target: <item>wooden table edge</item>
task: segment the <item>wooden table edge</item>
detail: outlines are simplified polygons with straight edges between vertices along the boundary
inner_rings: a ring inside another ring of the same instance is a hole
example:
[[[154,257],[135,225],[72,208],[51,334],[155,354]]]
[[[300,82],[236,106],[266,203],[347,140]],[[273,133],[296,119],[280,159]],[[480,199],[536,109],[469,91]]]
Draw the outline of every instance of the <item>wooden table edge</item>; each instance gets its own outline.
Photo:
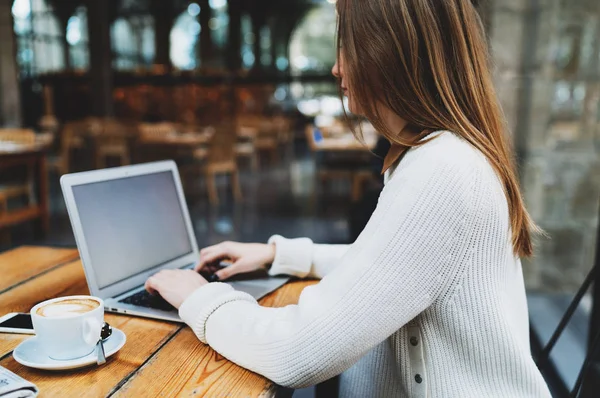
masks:
[[[160,353],[162,349],[178,335],[183,330],[188,326],[183,323],[179,323],[176,330],[162,342],[162,344],[135,369],[121,379],[109,392],[106,396],[110,397],[116,394],[150,362]],[[0,294],[4,294],[16,288],[32,281],[67,265],[80,260],[79,252],[76,252],[71,255],[46,269],[34,275],[28,277],[0,291]],[[270,389],[274,394],[270,396],[277,398],[291,398],[295,390],[291,388],[279,385],[266,378],[265,379],[272,383]],[[32,248],[39,247],[53,249],[76,249],[71,246],[43,245],[23,245],[22,247],[28,247]],[[0,362],[13,355],[14,349],[0,356]],[[303,281],[293,277],[287,284]],[[0,256],[6,253],[19,247],[15,247],[0,253]],[[268,295],[259,300],[265,299]]]
[[[153,359],[159,354],[161,350],[179,334],[187,325],[183,324],[180,324],[175,332],[174,332],[150,355],[134,370],[120,380],[118,384],[113,387],[106,396],[106,398],[112,397],[113,395],[117,393],[133,378]],[[128,315],[129,317],[133,317],[132,315]]]
[[[8,292],[20,286],[57,269],[67,265],[73,262],[80,260],[79,252],[76,252],[72,255],[68,256],[64,259],[60,260],[57,264],[53,265],[42,271],[34,275],[28,277],[2,289],[0,289],[0,295]],[[59,246],[47,245],[24,245],[16,247],[0,252],[0,256],[13,250],[20,248],[36,248],[61,249],[66,249],[77,250],[77,247],[67,246],[63,247]]]

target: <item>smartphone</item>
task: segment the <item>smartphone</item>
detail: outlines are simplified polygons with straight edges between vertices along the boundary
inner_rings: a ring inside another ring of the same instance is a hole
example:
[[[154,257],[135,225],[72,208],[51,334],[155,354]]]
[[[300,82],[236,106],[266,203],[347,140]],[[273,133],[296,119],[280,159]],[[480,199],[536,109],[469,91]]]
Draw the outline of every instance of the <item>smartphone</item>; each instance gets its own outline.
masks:
[[[6,333],[29,334],[35,334],[32,322],[30,313],[10,313],[1,317],[0,318],[0,333]]]

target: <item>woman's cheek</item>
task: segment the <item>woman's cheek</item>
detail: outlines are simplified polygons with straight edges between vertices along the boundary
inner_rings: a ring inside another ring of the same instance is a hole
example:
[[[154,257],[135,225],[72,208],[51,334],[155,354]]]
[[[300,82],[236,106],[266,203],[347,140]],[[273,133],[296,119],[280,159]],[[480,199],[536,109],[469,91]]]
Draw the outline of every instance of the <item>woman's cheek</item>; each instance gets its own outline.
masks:
[[[350,112],[356,115],[360,115],[360,109],[358,105],[354,100],[353,97],[348,96],[348,105]]]

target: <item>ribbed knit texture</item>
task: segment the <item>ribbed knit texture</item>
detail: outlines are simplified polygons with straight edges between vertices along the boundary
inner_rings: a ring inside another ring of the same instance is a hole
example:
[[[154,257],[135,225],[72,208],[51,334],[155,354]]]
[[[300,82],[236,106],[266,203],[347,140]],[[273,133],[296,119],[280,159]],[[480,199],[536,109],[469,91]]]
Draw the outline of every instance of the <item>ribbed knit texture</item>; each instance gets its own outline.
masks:
[[[418,148],[411,149],[390,174],[373,216],[356,242],[348,246],[317,245],[308,239],[288,240],[278,236],[271,238],[277,247],[276,260],[270,272],[322,278],[319,284],[304,289],[298,304],[282,308],[263,308],[246,295],[238,294],[225,284],[213,284],[202,287],[183,304],[179,313],[201,339],[227,358],[284,386],[301,387],[315,384],[343,372],[340,397],[550,397],[549,391],[530,355],[527,305],[520,261],[513,254],[507,204],[500,181],[484,157],[461,138],[449,132],[438,132],[436,139]]]

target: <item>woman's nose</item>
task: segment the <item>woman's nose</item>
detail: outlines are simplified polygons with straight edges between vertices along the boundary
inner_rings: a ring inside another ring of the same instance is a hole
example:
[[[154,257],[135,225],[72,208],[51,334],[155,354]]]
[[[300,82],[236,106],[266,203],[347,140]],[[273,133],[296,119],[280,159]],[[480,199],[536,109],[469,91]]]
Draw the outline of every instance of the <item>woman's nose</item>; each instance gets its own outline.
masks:
[[[332,69],[332,73],[336,78],[340,78],[340,72],[339,67],[337,62],[336,62]]]

